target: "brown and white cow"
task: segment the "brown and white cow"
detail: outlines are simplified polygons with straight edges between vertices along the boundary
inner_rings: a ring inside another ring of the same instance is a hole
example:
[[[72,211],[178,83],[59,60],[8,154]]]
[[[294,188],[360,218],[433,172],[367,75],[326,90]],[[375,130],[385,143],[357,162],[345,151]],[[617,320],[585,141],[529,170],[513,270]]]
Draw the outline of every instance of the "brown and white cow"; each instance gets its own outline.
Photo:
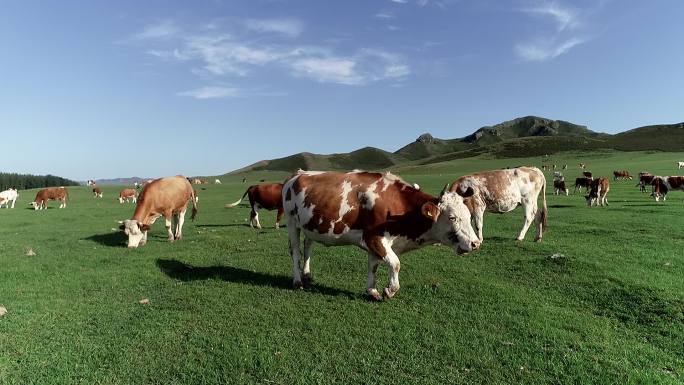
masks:
[[[586,164],[584,163],[579,163],[579,167],[580,169],[584,169],[586,168]]]
[[[614,180],[615,181],[617,181],[619,179],[627,179],[632,180],[633,178],[627,170],[615,170],[614,172],[613,170]]]
[[[584,196],[589,206],[594,206],[594,204],[604,206],[608,206],[607,195],[610,190],[610,187],[608,178],[601,177],[591,181],[591,188],[588,195]]]
[[[283,213],[282,193],[283,183],[273,183],[267,184],[253,185],[248,188],[240,199],[234,203],[226,204],[224,208],[231,208],[236,206],[243,200],[245,196],[248,196],[251,208],[250,217],[250,226],[262,229],[258,215],[258,210],[262,208],[268,210],[278,210],[275,226],[278,230]]]
[[[49,200],[56,200],[60,201],[59,209],[65,208],[68,197],[68,190],[64,187],[52,187],[39,190],[37,193],[34,201],[29,204],[34,207],[34,210],[38,210],[47,209]]]
[[[593,180],[593,176],[592,172],[588,171],[584,171],[583,173],[582,171],[583,176],[588,179]]]
[[[389,265],[389,284],[384,290],[384,296],[391,299],[399,289],[400,255],[411,250],[440,242],[452,248],[459,254],[477,249],[480,243],[470,224],[470,215],[461,195],[444,190],[438,198],[418,190],[398,177],[389,173],[355,172],[347,173],[300,171],[284,183],[282,198],[287,222],[293,266],[293,283],[295,287],[302,287],[302,275],[305,281],[311,279],[310,266],[311,249],[314,241],[328,246],[339,245],[356,245],[368,252],[368,268],[367,293],[376,300],[382,298],[375,287],[378,264],[383,262]],[[304,258],[303,273],[300,268],[300,233],[304,234],[303,254]],[[462,195],[473,194],[472,188]]]
[[[583,189],[584,187],[587,191],[590,189],[591,185],[592,179],[585,177],[576,178],[573,194],[577,192],[579,190],[581,194],[582,187]]]
[[[95,198],[102,198],[103,196],[102,190],[98,187],[96,187],[92,189],[93,194]]]
[[[157,179],[146,185],[139,197],[132,219],[122,221],[120,227],[128,237],[128,248],[134,248],[145,245],[147,241],[147,233],[153,223],[162,215],[165,219],[165,225],[170,243],[181,239],[185,213],[187,209],[188,201],[191,200],[193,205],[191,219],[194,220],[197,212],[197,204],[191,184],[182,175]]]
[[[463,193],[469,189],[474,189],[474,195],[464,201],[471,213],[475,230],[480,241],[483,241],[482,229],[484,212],[505,213],[512,211],[519,205],[523,206],[525,222],[516,240],[522,241],[532,222],[536,219],[537,223],[537,230],[535,241],[541,241],[544,229],[547,221],[546,180],[542,171],[535,167],[519,167],[512,169],[498,170],[481,172],[463,176],[456,180],[449,189],[453,192]],[[543,201],[542,208],[538,210],[537,200],[541,192]]]
[[[684,176],[669,176],[665,177],[655,177],[652,182],[653,190],[652,195],[657,202],[662,197],[664,202],[666,200],[666,196],[669,190],[679,190],[684,191]]]
[[[130,198],[130,200],[134,203],[138,202],[137,201],[137,197],[136,199],[137,194],[136,190],[131,188],[127,188],[120,191],[119,198],[118,198],[120,203],[128,202]]]
[[[569,189],[566,186],[566,184],[563,178],[558,178],[560,179],[554,179],[553,184],[554,182],[554,194],[557,195],[564,192],[567,197],[569,193]]]
[[[639,183],[635,186],[640,187],[640,188],[641,193],[646,192],[646,185],[651,185],[655,176],[648,172],[640,172],[639,175]]]

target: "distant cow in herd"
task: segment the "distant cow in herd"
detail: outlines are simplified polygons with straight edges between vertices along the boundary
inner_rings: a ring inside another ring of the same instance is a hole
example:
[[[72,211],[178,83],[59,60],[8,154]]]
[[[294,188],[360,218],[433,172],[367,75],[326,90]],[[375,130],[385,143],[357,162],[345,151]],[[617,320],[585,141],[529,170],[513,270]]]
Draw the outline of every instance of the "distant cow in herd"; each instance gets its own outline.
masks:
[[[168,234],[168,240],[172,242],[181,239],[185,213],[187,209],[188,201],[192,202],[192,214],[191,218],[193,221],[197,213],[197,204],[191,184],[183,176],[176,176],[157,179],[146,186],[141,193],[132,219],[122,221],[120,227],[128,237],[128,248],[134,248],[145,245],[147,241],[147,233],[153,223],[162,215],[165,219],[165,224]]]
[[[591,206],[597,205],[604,206],[608,206],[607,195],[610,189],[609,182],[608,178],[601,177],[591,181],[591,187],[588,195],[585,196],[588,205]]]
[[[588,171],[584,171],[583,173],[582,171],[582,175],[586,178],[591,179],[593,179],[593,175],[592,172]]]
[[[93,195],[96,198],[102,198],[103,196],[102,190],[98,187],[96,187],[92,189]]]
[[[579,190],[580,194],[583,187],[584,188],[588,191],[591,185],[592,179],[585,177],[579,177],[581,178],[576,178],[573,193],[575,193]]]
[[[10,188],[1,192],[0,193],[0,207],[1,209],[4,204],[6,208],[10,208],[10,201],[11,203],[11,208],[15,208],[15,203],[18,196],[18,193],[16,188]]]
[[[569,190],[566,185],[564,178],[561,177],[557,179],[554,179],[553,184],[554,182],[554,194],[557,195],[563,193],[567,196],[569,194]]]
[[[678,161],[677,163],[676,161],[678,169],[680,169],[684,167],[684,162],[680,161]]]
[[[367,294],[379,301],[382,297],[376,288],[376,274],[379,264],[385,262],[389,267],[389,283],[383,292],[385,298],[392,298],[399,289],[400,256],[406,252],[439,242],[459,254],[478,249],[480,243],[470,223],[470,213],[464,202],[464,197],[471,196],[475,191],[471,188],[456,192],[445,189],[438,198],[418,190],[398,177],[389,173],[353,172],[347,173],[300,171],[285,182],[282,191],[282,200],[286,217],[293,268],[293,286],[298,287],[311,278],[310,260],[313,241],[327,246],[342,245],[356,245],[368,252]],[[300,234],[304,234],[303,251],[300,249]],[[302,272],[300,261],[302,253],[304,259]]]
[[[617,181],[619,179],[627,179],[632,180],[633,178],[628,171],[624,170],[615,170],[617,171],[613,171],[614,179],[614,181]]]
[[[133,201],[131,202],[135,203],[137,202],[137,193],[135,189],[127,188],[122,190],[121,190],[119,194],[119,201],[122,205],[125,202]]]
[[[30,205],[36,210],[48,209],[48,200],[56,200],[60,202],[59,208],[65,208],[67,203],[68,195],[68,190],[64,187],[50,187],[38,191],[33,202],[30,202]]]
[[[283,215],[282,191],[283,183],[273,183],[267,184],[253,185],[249,187],[238,201],[225,205],[225,208],[231,208],[237,206],[243,200],[245,196],[248,196],[251,208],[250,217],[250,226],[262,229],[259,219],[258,210],[262,208],[268,210],[277,210],[277,214],[275,228],[278,229]]]
[[[646,192],[646,185],[652,185],[653,179],[654,181],[655,176],[648,172],[640,172],[639,175],[639,182],[636,186],[640,187],[640,191],[643,193]]]
[[[532,222],[536,219],[537,225],[536,241],[541,241],[543,233],[547,220],[546,187],[546,180],[542,171],[534,167],[520,167],[512,169],[487,171],[463,176],[456,180],[451,186],[449,191],[458,193],[464,196],[468,189],[472,189],[475,194],[463,201],[472,213],[474,229],[481,243],[483,239],[482,230],[484,212],[503,213],[511,211],[520,205],[523,207],[525,220],[522,228],[516,239],[522,241]],[[538,209],[537,199],[541,193],[543,203],[541,209]]]

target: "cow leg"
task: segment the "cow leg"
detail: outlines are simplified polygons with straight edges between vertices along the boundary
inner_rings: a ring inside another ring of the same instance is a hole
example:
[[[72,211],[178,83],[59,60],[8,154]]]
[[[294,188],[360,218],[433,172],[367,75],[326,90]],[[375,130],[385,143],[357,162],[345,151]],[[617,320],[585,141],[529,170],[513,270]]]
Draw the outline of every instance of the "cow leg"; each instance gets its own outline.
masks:
[[[387,253],[384,259],[385,263],[387,263],[389,267],[389,284],[384,290],[383,294],[385,298],[392,298],[400,288],[399,280],[400,262],[398,257],[389,247],[385,247]]]
[[[172,229],[172,224],[173,214],[169,212],[168,212],[164,214],[165,222],[165,226],[167,230],[168,235],[168,239],[171,243],[175,240],[174,235]]]
[[[381,261],[377,256],[369,252],[368,255],[368,267],[367,290],[367,294],[373,298],[373,299],[378,301],[382,299],[381,295],[379,293],[376,288],[376,275],[378,267]]]
[[[147,231],[143,231],[143,236],[139,243],[139,247],[144,246],[146,244],[147,240]]]
[[[302,279],[305,284],[309,284],[312,280],[312,276],[310,270],[310,262],[311,252],[313,244],[313,240],[305,236],[304,240],[303,251],[304,260],[303,267],[303,274]]]
[[[278,208],[276,220],[275,227],[277,229],[279,229],[280,225],[280,222],[284,213],[284,209],[281,207],[282,208]]]
[[[256,204],[252,206],[252,210],[250,214],[250,226],[255,227],[260,230],[262,228],[259,221],[258,211],[257,211],[259,208],[257,204]]]
[[[16,207],[15,206],[16,198],[12,201],[12,208],[11,206],[12,209]]]
[[[521,241],[523,240],[529,228],[535,217],[537,211],[537,207],[536,203],[528,200],[523,200],[522,204],[524,211],[525,218],[524,219],[524,223],[523,227],[516,240]]]
[[[182,237],[182,227],[183,227],[186,210],[184,210],[179,213],[178,217],[178,221],[176,230],[175,237],[176,240],[180,240]]]
[[[484,211],[480,210],[479,210],[472,214],[472,219],[474,227],[474,229],[478,237],[478,239],[482,244],[483,240],[483,221]]]
[[[293,265],[293,288],[297,289],[301,289],[303,287],[302,283],[300,265],[299,266],[300,254],[300,231],[295,222],[291,217],[288,221],[288,225],[289,247]]]

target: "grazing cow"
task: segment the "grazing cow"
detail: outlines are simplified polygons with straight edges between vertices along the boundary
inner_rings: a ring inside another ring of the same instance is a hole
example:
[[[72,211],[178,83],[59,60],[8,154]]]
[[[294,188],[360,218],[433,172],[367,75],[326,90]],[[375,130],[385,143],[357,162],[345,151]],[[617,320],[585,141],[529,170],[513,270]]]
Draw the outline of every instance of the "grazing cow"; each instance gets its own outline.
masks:
[[[680,169],[684,167],[684,162],[678,161],[677,163],[678,169]]]
[[[469,221],[470,215],[461,195],[444,190],[438,198],[415,189],[412,185],[389,173],[351,172],[347,173],[299,171],[284,183],[282,198],[286,216],[293,266],[293,287],[302,287],[302,274],[305,281],[311,279],[310,266],[311,249],[314,241],[328,246],[337,245],[356,245],[368,252],[368,269],[367,292],[374,300],[380,300],[381,296],[375,288],[378,265],[383,262],[389,265],[389,285],[383,290],[384,297],[392,298],[399,289],[400,256],[405,252],[438,242],[453,248],[456,253],[460,254],[477,249],[480,244]],[[303,273],[300,269],[300,233],[304,234],[303,254],[304,258]],[[462,195],[472,195],[474,190],[470,189]]]
[[[87,182],[87,186],[92,187],[90,186],[95,186],[96,182],[93,180],[88,180]]]
[[[136,190],[129,188],[127,188],[120,191],[119,198],[118,198],[120,203],[123,204],[125,200],[127,203],[130,199],[133,203],[137,203]]]
[[[591,186],[592,179],[585,177],[576,178],[573,194],[574,193],[576,193],[579,189],[580,193],[583,187],[588,191]]]
[[[583,176],[589,179],[592,179],[593,181],[593,176],[592,172],[588,171],[584,171],[583,173],[582,171]]]
[[[655,176],[651,174],[648,172],[640,172],[639,175],[639,182],[636,186],[640,187],[640,190],[643,194],[646,190],[646,185],[651,185],[655,177]]]
[[[652,195],[657,202],[662,197],[664,202],[666,200],[666,196],[669,190],[680,190],[684,191],[684,176],[668,176],[666,177],[655,177],[652,182],[653,188]]]
[[[6,205],[6,208],[10,208],[10,200],[11,202],[11,208],[15,208],[15,203],[18,196],[18,193],[16,188],[10,188],[1,192],[0,193],[0,208],[2,208],[2,205]]]
[[[262,229],[258,215],[258,211],[261,207],[267,210],[278,210],[275,226],[278,230],[283,213],[282,192],[283,186],[282,182],[269,184],[253,185],[248,188],[240,199],[233,203],[225,205],[225,208],[231,208],[236,206],[248,195],[251,209],[250,216],[250,226],[258,229]]]
[[[246,179],[247,181],[246,177],[243,177],[242,179],[242,183],[246,183]]]
[[[563,176],[562,172],[556,171],[555,170],[553,175],[554,179],[559,179],[563,178]]]
[[[555,195],[559,195],[560,193],[564,192],[567,197],[569,193],[569,189],[566,186],[565,182],[563,178],[559,178],[561,179],[554,179],[554,193]]]
[[[586,164],[584,163],[579,163],[579,167],[580,169],[584,169],[586,168]]]
[[[98,187],[96,187],[92,189],[93,194],[95,198],[102,198],[103,196],[102,190]]]
[[[515,169],[488,171],[462,176],[453,183],[449,191],[456,192],[462,194],[470,188],[474,189],[474,195],[464,201],[471,213],[478,238],[482,243],[483,237],[482,232],[484,212],[505,213],[512,211],[519,205],[523,206],[525,221],[522,229],[516,239],[522,241],[532,222],[536,219],[537,223],[537,233],[534,241],[541,241],[547,219],[546,188],[546,180],[543,173],[536,167],[520,167]],[[538,210],[537,201],[541,192],[543,203],[541,210]]]
[[[610,190],[609,182],[608,178],[600,177],[591,181],[591,188],[589,194],[585,196],[587,203],[590,207],[595,205],[608,206],[607,195]]]
[[[550,168],[546,165],[542,165],[542,170],[544,171],[548,171],[549,169]]]
[[[567,164],[564,164],[562,168],[563,170],[567,170],[568,166]]]
[[[147,241],[147,233],[153,223],[162,215],[165,219],[165,224],[168,234],[168,241],[173,242],[182,238],[182,229],[189,199],[193,203],[191,219],[194,220],[197,212],[197,204],[191,184],[182,176],[162,178],[155,180],[144,188],[137,203],[133,218],[123,221],[120,227],[128,237],[128,248],[134,248],[145,245]]]
[[[556,170],[557,169],[557,165],[555,164],[552,165],[553,170]]]
[[[633,178],[629,173],[628,171],[624,170],[615,170],[617,171],[613,171],[614,179],[614,181],[617,181],[619,179],[627,179],[632,180]]]
[[[221,184],[221,181],[219,179],[215,179],[214,183],[217,184]]]
[[[64,187],[52,187],[39,190],[37,193],[34,201],[29,204],[36,210],[48,209],[48,200],[57,200],[61,202],[59,208],[61,209],[66,207],[66,202],[68,198],[68,190]]]

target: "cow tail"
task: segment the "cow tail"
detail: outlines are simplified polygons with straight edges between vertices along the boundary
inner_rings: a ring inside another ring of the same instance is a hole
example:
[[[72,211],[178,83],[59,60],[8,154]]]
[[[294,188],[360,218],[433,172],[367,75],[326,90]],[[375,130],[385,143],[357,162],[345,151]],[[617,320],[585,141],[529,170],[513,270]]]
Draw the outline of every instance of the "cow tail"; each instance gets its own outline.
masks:
[[[245,197],[248,194],[249,190],[250,189],[247,189],[241,198],[237,201],[232,203],[227,204],[226,203],[224,207],[227,208],[231,208],[237,206]]]
[[[197,197],[195,191],[191,189],[191,198],[193,207],[192,208],[191,220],[194,221],[198,211],[197,201]]]
[[[546,181],[544,177],[544,184],[543,182],[541,193],[543,201],[542,208],[540,212],[540,216],[539,219],[542,226],[542,231],[545,231],[547,229],[548,225],[547,221],[548,217],[548,211],[546,195]]]

